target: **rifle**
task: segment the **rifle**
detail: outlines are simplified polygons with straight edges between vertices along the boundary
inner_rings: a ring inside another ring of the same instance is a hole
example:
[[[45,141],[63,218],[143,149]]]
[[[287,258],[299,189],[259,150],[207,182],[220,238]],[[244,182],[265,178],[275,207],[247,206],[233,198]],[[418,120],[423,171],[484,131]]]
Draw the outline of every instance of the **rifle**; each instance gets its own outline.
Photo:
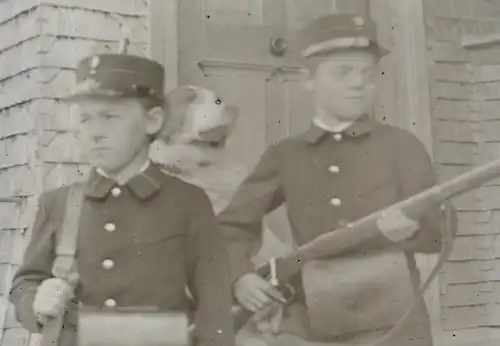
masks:
[[[475,168],[444,183],[436,185],[406,199],[366,216],[339,229],[333,230],[317,237],[310,242],[299,247],[291,253],[283,257],[274,259],[269,263],[261,266],[256,269],[257,274],[267,279],[271,279],[271,284],[281,290],[286,289],[288,280],[300,273],[303,266],[307,261],[321,258],[338,256],[357,248],[366,245],[375,240],[384,237],[377,227],[376,222],[382,214],[392,209],[400,210],[407,216],[413,219],[418,219],[430,205],[438,205],[447,200],[463,194],[477,188],[490,181],[500,176],[500,158],[485,165]],[[420,287],[419,294],[423,294],[433,279],[444,264],[451,249],[451,244],[449,248],[443,249],[437,264],[429,276],[426,283]],[[237,326],[240,327],[252,317],[252,313],[239,307],[232,312]],[[445,238],[452,238],[451,234],[445,234]]]

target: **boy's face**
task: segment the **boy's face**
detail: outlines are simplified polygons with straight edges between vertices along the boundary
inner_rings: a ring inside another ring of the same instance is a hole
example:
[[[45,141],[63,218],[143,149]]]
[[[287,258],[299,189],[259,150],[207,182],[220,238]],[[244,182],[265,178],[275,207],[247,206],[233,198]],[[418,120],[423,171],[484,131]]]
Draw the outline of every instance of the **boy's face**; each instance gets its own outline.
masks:
[[[369,52],[351,50],[343,52],[338,52],[327,58],[315,58],[322,59],[318,61],[317,67],[310,79],[308,85],[312,93],[313,99],[316,105],[323,109],[328,113],[345,120],[353,120],[364,114],[369,113],[372,109],[374,100],[376,60],[375,56]]]
[[[138,153],[150,144],[150,135],[154,134],[161,126],[163,120],[156,116],[151,116],[154,111],[146,111],[138,100],[129,98],[115,99],[86,98],[76,104],[77,113],[79,117],[79,132],[86,152],[92,166],[100,168],[107,172],[117,172],[133,160]]]

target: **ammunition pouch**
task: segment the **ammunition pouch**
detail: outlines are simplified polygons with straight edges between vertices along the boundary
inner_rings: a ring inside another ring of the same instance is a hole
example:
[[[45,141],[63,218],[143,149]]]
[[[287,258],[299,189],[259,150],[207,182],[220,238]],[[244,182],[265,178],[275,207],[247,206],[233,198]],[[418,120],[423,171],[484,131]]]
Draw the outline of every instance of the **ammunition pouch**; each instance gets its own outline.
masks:
[[[126,345],[149,346],[191,346],[189,322],[186,314],[179,312],[166,312],[146,311],[138,309],[116,310],[109,311],[99,310],[90,310],[82,309],[79,314],[78,322],[77,341],[77,346],[121,346]]]
[[[327,339],[345,334],[350,334],[389,329],[395,325],[408,309],[408,303],[412,301],[416,289],[413,285],[405,253],[401,251],[395,252],[351,255],[340,258],[311,261],[305,264],[302,271],[305,298],[310,325],[313,332],[321,339]]]

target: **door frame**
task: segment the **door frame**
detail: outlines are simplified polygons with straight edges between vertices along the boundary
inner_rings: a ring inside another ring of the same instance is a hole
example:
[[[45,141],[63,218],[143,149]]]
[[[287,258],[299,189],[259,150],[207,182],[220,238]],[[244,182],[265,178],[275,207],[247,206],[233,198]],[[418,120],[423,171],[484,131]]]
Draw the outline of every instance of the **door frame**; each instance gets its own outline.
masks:
[[[148,43],[150,58],[162,64],[165,68],[165,78],[164,87],[167,92],[178,86],[178,5],[180,0],[149,0],[149,41]]]
[[[412,132],[422,141],[429,153],[433,158],[432,121],[429,90],[428,65],[427,57],[423,0],[386,0],[383,7],[378,0],[369,0],[369,12],[373,15],[377,15],[382,22],[391,23],[391,27],[394,54],[398,63],[396,83],[398,111],[400,115],[400,126]],[[169,91],[178,86],[178,5],[180,0],[149,0],[149,49],[150,57],[165,66],[165,90]],[[436,279],[425,296],[429,310],[435,342],[439,344],[443,334],[440,324],[441,313],[439,299],[439,284]],[[436,262],[436,256],[425,255],[417,258],[418,265],[424,278],[428,276]]]

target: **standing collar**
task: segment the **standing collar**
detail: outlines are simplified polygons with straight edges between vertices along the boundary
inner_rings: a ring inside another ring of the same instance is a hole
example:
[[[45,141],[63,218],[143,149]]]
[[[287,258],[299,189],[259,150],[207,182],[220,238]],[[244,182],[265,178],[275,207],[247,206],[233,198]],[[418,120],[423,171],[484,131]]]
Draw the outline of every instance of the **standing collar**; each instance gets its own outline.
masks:
[[[154,164],[149,164],[146,169],[128,181],[124,186],[130,190],[134,195],[140,199],[148,198],[159,191],[166,178],[166,176],[158,165]],[[112,188],[118,185],[117,182],[99,172],[98,169],[93,169],[86,184],[85,192],[86,196],[99,199],[107,196]]]
[[[340,132],[345,135],[354,138],[362,136],[368,134],[372,131],[374,124],[373,120],[367,115],[364,115],[359,118],[351,125],[342,131]],[[321,128],[312,122],[310,128],[305,132],[304,137],[306,141],[310,144],[315,144],[317,143],[332,133],[328,131]]]
[[[139,171],[139,173],[143,173],[144,172],[148,169],[151,164],[151,161],[147,159],[141,167]],[[96,173],[106,178],[110,178],[111,179],[101,168],[96,168]]]

